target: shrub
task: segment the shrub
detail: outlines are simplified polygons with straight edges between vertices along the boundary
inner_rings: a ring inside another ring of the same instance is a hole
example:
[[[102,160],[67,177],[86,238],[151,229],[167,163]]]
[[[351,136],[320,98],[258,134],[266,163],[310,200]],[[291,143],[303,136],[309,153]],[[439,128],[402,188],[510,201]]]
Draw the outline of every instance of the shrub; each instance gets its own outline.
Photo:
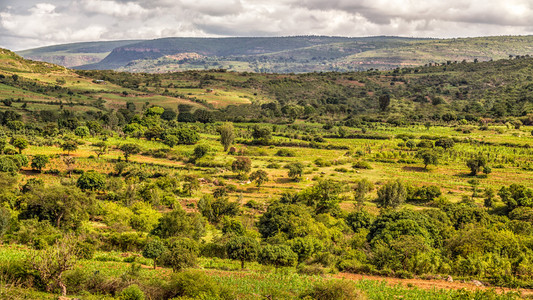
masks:
[[[357,161],[359,162],[355,162],[352,166],[352,168],[357,169],[372,169],[372,167],[368,162],[364,161]]]
[[[145,296],[144,292],[140,289],[138,285],[134,284],[133,284],[122,290],[119,296],[119,300],[144,300]]]
[[[341,280],[329,280],[317,284],[309,291],[305,293],[302,297],[310,297],[311,299],[322,300],[354,300],[367,299],[360,291],[355,288],[355,283],[351,281]]]
[[[228,257],[232,259],[239,260],[241,263],[241,268],[244,269],[245,265],[245,261],[252,261],[256,260],[259,252],[259,243],[254,239],[250,237],[242,236],[237,236],[229,241],[226,246]]]
[[[164,298],[167,299],[179,297],[185,299],[236,299],[234,292],[229,287],[222,285],[214,280],[213,278],[199,271],[191,271],[193,270],[179,273],[172,277],[166,294]]]
[[[275,155],[277,156],[284,157],[294,157],[297,155],[294,152],[288,149],[281,149],[277,151]]]
[[[105,186],[106,180],[104,175],[99,173],[95,171],[88,171],[81,175],[78,179],[76,184],[80,189],[85,190],[103,190]]]
[[[377,202],[379,207],[390,208],[396,208],[405,202],[407,194],[406,189],[404,185],[401,181],[397,180],[395,181],[386,183],[384,186],[379,189],[377,193],[378,197]]]

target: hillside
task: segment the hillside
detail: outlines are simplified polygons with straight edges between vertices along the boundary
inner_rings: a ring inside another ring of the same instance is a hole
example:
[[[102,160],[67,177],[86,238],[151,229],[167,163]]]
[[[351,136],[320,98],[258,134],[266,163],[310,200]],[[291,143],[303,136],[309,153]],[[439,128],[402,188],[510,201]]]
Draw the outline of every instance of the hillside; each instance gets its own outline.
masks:
[[[71,68],[78,66],[100,62],[103,59],[115,48],[140,42],[140,40],[127,40],[125,41],[90,42],[57,45],[45,47],[16,52],[20,55],[28,59],[47,62]]]
[[[0,49],[0,276],[0,299],[58,299],[58,294],[73,299],[366,299],[477,299],[512,300],[532,295],[533,281],[533,57],[523,55],[492,61],[452,61],[380,71],[279,74],[210,70],[167,73],[135,73],[95,70],[73,70],[48,63],[27,60],[10,51]],[[323,51],[329,45],[314,45],[302,51]],[[172,55],[179,59],[195,57],[190,53]]]
[[[506,58],[510,55],[533,55],[533,36],[510,36],[452,39],[420,39],[396,37],[367,37],[357,38],[314,36],[296,36],[298,37],[234,38],[169,38],[141,41],[98,42],[61,45],[22,51],[18,53],[27,58],[46,61],[80,69],[112,69],[121,71],[159,73],[188,70],[223,69],[247,72],[295,73],[325,71],[356,71],[372,69],[391,69],[403,66],[416,66],[438,62],[472,60],[483,61]]]

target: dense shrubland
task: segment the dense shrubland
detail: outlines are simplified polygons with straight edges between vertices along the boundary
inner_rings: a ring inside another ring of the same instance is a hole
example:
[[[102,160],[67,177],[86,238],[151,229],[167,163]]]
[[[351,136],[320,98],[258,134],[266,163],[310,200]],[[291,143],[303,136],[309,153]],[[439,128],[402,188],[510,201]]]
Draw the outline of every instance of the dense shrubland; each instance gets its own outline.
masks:
[[[516,76],[530,83],[525,71],[531,68],[531,58],[519,58],[511,60],[473,64],[457,63],[381,72],[287,75],[229,74],[273,97],[275,101],[212,110],[183,103],[173,108],[124,101],[120,108],[97,111],[45,110],[30,114],[7,108],[0,113],[0,234],[4,245],[0,248],[0,283],[26,289],[67,294],[99,293],[123,299],[165,299],[175,297],[232,299],[251,297],[242,291],[254,284],[238,281],[239,289],[223,271],[239,272],[244,276],[262,276],[271,281],[295,280],[287,290],[263,287],[254,296],[336,299],[340,293],[358,299],[375,296],[372,284],[354,286],[344,282],[310,276],[342,272],[413,278],[435,278],[447,276],[509,287],[532,287],[533,277],[533,207],[531,121],[531,90],[525,83],[489,87],[479,82],[494,78],[496,70],[516,69]],[[166,84],[200,80],[204,87],[219,81],[223,71],[211,76],[197,72],[158,75],[79,71],[81,75],[109,81],[137,92],[149,92]],[[23,78],[3,76],[2,84],[19,88],[38,89]],[[92,264],[128,264],[119,275],[92,268]],[[365,84],[340,88],[338,82],[347,79]],[[40,91],[50,96],[64,92],[61,88]],[[384,90],[383,82],[395,82]]]

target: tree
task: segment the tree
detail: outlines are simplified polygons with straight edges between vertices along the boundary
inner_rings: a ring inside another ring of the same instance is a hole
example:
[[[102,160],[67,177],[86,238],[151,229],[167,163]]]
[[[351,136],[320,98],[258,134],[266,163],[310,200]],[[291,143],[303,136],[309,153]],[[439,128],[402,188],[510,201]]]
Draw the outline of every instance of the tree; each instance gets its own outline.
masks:
[[[28,142],[27,140],[21,137],[16,138],[12,139],[11,144],[16,148],[19,150],[19,154],[21,154],[23,150],[27,148],[29,143]]]
[[[268,145],[272,137],[271,129],[268,127],[256,125],[253,128],[252,132],[252,136],[256,144],[267,145]]]
[[[205,144],[200,144],[202,145],[197,145],[194,149],[194,157],[197,159],[199,159],[203,157],[208,154],[210,150],[211,150],[209,145]]]
[[[93,198],[83,193],[75,187],[69,186],[55,186],[45,187],[41,185],[35,186],[29,192],[24,195],[24,202],[27,204],[25,209],[19,214],[20,219],[27,219],[36,218],[49,221],[58,228],[67,229],[76,229],[82,224],[80,223],[88,218],[88,210],[93,206]]]
[[[152,231],[153,234],[161,238],[178,237],[189,237],[197,240],[205,234],[204,221],[198,213],[186,213],[182,208],[177,208],[172,211],[164,214],[159,220],[159,222],[156,227]]]
[[[218,128],[218,133],[219,131],[221,139],[220,141],[224,148],[224,152],[228,151],[229,147],[233,144],[235,138],[235,134],[233,124],[231,123],[226,123],[224,124]]]
[[[169,108],[164,108],[164,111],[161,115],[161,119],[168,121],[176,120],[177,114],[173,109]]]
[[[195,241],[188,238],[180,238],[178,239],[173,239],[169,242],[167,246],[167,250],[164,252],[162,260],[165,265],[172,267],[174,272],[178,272],[187,267],[192,267],[196,265],[197,258],[199,251],[197,243]]]
[[[49,158],[47,155],[37,154],[32,158],[31,167],[34,171],[35,170],[39,172],[42,172],[42,169],[46,167],[46,166],[49,162]]]
[[[258,170],[252,173],[251,172],[250,178],[251,180],[256,182],[257,186],[258,187],[262,186],[261,185],[269,180],[267,172],[263,170]]]
[[[479,155],[476,157],[468,160],[466,164],[470,169],[471,171],[470,175],[472,176],[476,176],[478,172],[480,172],[482,168],[484,168],[486,165],[487,164],[485,156]]]
[[[416,158],[421,158],[424,164],[424,165],[425,170],[429,164],[431,164],[436,166],[438,163],[439,156],[437,152],[432,150],[421,150],[416,154]]]
[[[379,207],[386,208],[398,208],[401,204],[405,202],[407,193],[406,189],[404,185],[401,181],[397,180],[396,181],[388,182],[377,191],[378,196],[377,201]]]
[[[388,94],[382,94],[379,98],[379,107],[381,111],[385,111],[389,106],[391,101],[390,99],[390,95]]]
[[[106,180],[106,179],[104,175],[95,171],[87,171],[82,174],[78,179],[76,184],[78,188],[82,189],[83,190],[89,190],[94,191],[103,190],[105,186]]]
[[[263,264],[272,265],[276,267],[276,268],[284,266],[294,266],[298,260],[298,256],[289,246],[285,245],[267,245],[260,251],[260,262]]]
[[[316,184],[309,188],[303,191],[299,196],[306,202],[307,206],[312,207],[316,214],[329,213],[336,213],[340,211],[340,209],[338,205],[340,201],[339,195],[342,191],[342,185],[338,182],[331,180],[321,180]]]
[[[297,181],[302,177],[304,166],[299,162],[294,162],[287,165],[287,167],[289,170],[288,174],[289,178],[293,179],[293,180]]]
[[[77,256],[78,248],[73,237],[68,236],[64,238],[58,239],[56,245],[39,251],[32,251],[29,256],[29,261],[31,268],[35,270],[44,284],[47,292],[51,292],[54,287],[57,286],[61,289],[61,293],[64,297],[67,293],[67,288],[62,276],[64,272],[74,268],[77,261]]]
[[[69,173],[69,177],[71,177],[72,170],[72,166],[75,164],[76,160],[74,157],[68,156],[67,157],[63,157],[63,161],[67,167],[68,173]]]
[[[214,120],[213,113],[204,109],[197,109],[194,113],[193,115],[196,120],[197,121],[205,124],[206,123],[213,123]]]
[[[100,156],[106,154],[108,151],[108,145],[104,142],[103,141],[101,142],[95,143],[90,146],[92,146],[96,148],[93,150],[97,156],[98,160],[100,157]]]
[[[357,182],[354,188],[354,200],[355,200],[357,204],[362,205],[365,200],[365,198],[366,194],[374,189],[374,184],[365,178],[362,179],[357,181]]]
[[[239,212],[239,204],[236,202],[229,202],[227,198],[220,197],[215,199],[210,195],[204,195],[199,201],[197,205],[199,212],[210,222],[214,223],[218,223],[223,216],[236,216]]]
[[[130,143],[126,143],[128,144],[123,144],[119,146],[119,150],[121,150],[124,154],[125,161],[128,162],[130,155],[139,153],[141,150],[140,146],[139,146],[136,144]]]
[[[229,259],[241,260],[241,269],[244,269],[245,265],[245,261],[252,261],[256,260],[259,253],[259,243],[254,239],[250,237],[244,236],[238,236],[231,239],[226,245],[226,249]]]
[[[188,175],[184,177],[185,182],[182,188],[184,193],[190,196],[192,195],[192,193],[200,188],[200,183],[197,177],[192,175]]]
[[[454,147],[455,143],[453,139],[449,138],[440,138],[435,142],[435,146],[437,147],[441,147],[446,150]]]
[[[90,131],[88,127],[86,126],[80,126],[76,128],[74,132],[76,136],[83,138],[89,135],[90,133]]]
[[[163,254],[167,249],[162,241],[157,237],[151,239],[145,246],[142,252],[143,257],[151,259],[153,259],[153,265],[154,269],[156,269],[157,261],[161,258]]]
[[[245,177],[245,176],[251,169],[251,162],[250,158],[246,157],[237,157],[235,161],[233,161],[232,165],[232,169],[233,171],[238,173],[241,178]]]
[[[78,149],[78,145],[75,141],[71,140],[68,140],[61,144],[61,146],[62,150],[67,152],[67,153],[69,156],[71,151],[75,151]]]

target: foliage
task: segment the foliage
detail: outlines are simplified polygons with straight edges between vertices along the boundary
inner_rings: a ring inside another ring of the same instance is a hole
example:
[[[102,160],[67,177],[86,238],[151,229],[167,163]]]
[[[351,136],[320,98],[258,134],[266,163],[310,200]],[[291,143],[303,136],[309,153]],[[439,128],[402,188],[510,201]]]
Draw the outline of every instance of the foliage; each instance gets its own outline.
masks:
[[[241,261],[241,268],[244,269],[245,265],[245,261],[256,261],[259,251],[259,243],[254,239],[250,237],[244,236],[237,236],[228,241],[226,245],[226,250],[229,258]]]
[[[29,261],[31,268],[35,270],[39,275],[40,280],[45,283],[46,291],[51,292],[56,287],[60,287],[62,296],[65,296],[67,292],[67,288],[62,278],[62,274],[66,271],[71,269],[75,266],[76,260],[76,246],[72,238],[65,238],[58,241],[58,243],[55,247],[51,247],[40,251],[34,251],[30,254]]]
[[[140,146],[136,145],[138,144],[130,143],[126,143],[128,144],[123,144],[119,146],[119,149],[124,153],[124,157],[126,161],[127,163],[130,156],[130,155],[139,153],[141,150]]]
[[[103,190],[105,186],[106,180],[105,176],[95,171],[87,171],[82,174],[78,179],[76,183],[77,187],[78,187],[83,190],[89,190],[94,191]]]
[[[238,203],[234,202],[229,202],[228,198],[220,197],[215,199],[210,195],[204,195],[197,204],[198,210],[208,221],[213,223],[217,223],[225,216],[236,216],[239,212],[239,207]]]
[[[286,245],[267,245],[261,249],[259,261],[260,260],[262,264],[272,265],[276,267],[293,266],[297,263],[298,259],[298,255],[292,251],[290,247]]]
[[[161,238],[178,237],[188,237],[196,240],[204,235],[204,223],[202,219],[198,214],[192,213],[188,214],[182,208],[177,208],[170,212],[164,214],[159,221],[159,222],[152,232],[155,235]]]
[[[386,208],[395,208],[399,207],[403,203],[404,203],[406,199],[407,193],[405,186],[401,181],[397,180],[390,182],[386,183],[385,185],[378,189],[377,194],[378,194],[377,203],[379,207]]]
[[[264,183],[269,181],[268,173],[266,171],[262,170],[258,170],[250,174],[250,180],[255,181],[257,186],[259,187]]]
[[[235,138],[235,132],[234,127],[232,123],[226,123],[218,127],[218,131],[220,134],[220,141],[224,148],[225,153],[229,148],[234,142]]]

